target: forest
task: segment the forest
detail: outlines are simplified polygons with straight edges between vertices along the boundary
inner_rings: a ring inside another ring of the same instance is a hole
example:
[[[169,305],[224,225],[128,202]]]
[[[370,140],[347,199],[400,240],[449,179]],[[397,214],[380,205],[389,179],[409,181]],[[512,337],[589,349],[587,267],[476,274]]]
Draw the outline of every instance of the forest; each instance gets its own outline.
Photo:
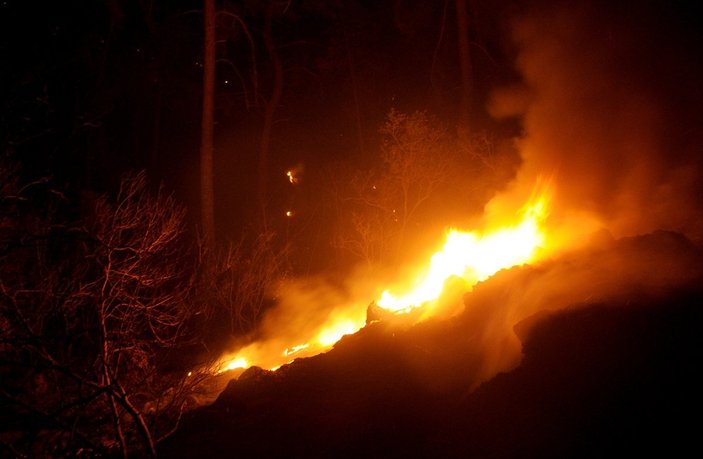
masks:
[[[643,271],[647,281],[672,295],[697,283],[700,264],[682,253],[699,254],[703,233],[699,111],[702,103],[700,37],[690,7],[660,3],[542,0],[409,0],[88,0],[46,1],[3,0],[0,7],[0,457],[140,457],[173,456],[183,423],[189,426],[247,366],[249,378],[231,384],[266,400],[275,370],[253,362],[223,373],[223,356],[237,349],[277,345],[289,360],[283,385],[332,371],[318,363],[362,355],[365,346],[388,338],[371,325],[378,319],[404,339],[399,352],[427,343],[448,343],[421,312],[397,326],[394,313],[375,309],[383,289],[415,275],[447,228],[483,228],[486,234],[546,203],[538,241],[525,260],[499,267],[475,281],[484,282],[499,269],[551,261],[586,247],[611,253],[596,244],[611,241],[627,293],[638,270],[628,256],[649,267],[649,259],[620,239],[654,233],[641,249],[664,261],[657,244],[670,244],[675,255],[668,274]],[[322,333],[354,302],[352,341],[313,346],[310,334]],[[450,417],[464,402],[411,389],[392,411],[396,420],[415,396]],[[507,356],[505,362],[451,381],[451,398],[518,364]],[[475,284],[455,281],[437,301],[465,311],[478,301],[469,296]],[[465,312],[450,317],[451,337],[495,323]],[[531,314],[568,306],[542,303],[533,308],[526,297],[504,326],[511,331]],[[611,285],[559,267],[560,285]],[[262,412],[236,421],[265,430],[271,421]],[[456,361],[470,366],[490,359],[473,348]],[[620,303],[614,289],[584,298]],[[372,366],[380,385],[398,375]],[[541,183],[551,194],[542,201],[533,200]],[[305,360],[334,346],[336,354]],[[642,288],[643,296],[660,299],[658,291]],[[530,285],[519,271],[514,285]],[[698,296],[691,294],[681,301],[690,307]],[[603,260],[583,255],[592,268]],[[539,290],[552,293],[552,285],[539,282]]]

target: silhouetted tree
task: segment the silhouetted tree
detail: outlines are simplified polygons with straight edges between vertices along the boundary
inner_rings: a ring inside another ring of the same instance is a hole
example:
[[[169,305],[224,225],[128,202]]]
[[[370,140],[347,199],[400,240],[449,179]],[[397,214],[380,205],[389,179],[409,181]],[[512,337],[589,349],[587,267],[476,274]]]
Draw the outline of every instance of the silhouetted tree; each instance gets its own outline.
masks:
[[[0,198],[0,408],[0,430],[11,433],[7,447],[19,455],[75,456],[81,452],[94,455],[137,452],[155,457],[155,443],[174,429],[197,377],[159,372],[164,363],[161,359],[188,342],[188,333],[196,314],[187,299],[190,283],[180,242],[184,210],[161,191],[154,196],[147,191],[143,173],[124,180],[114,203],[102,198],[84,198],[82,218],[73,217],[74,209],[62,193],[48,187],[48,180],[40,180],[20,187],[11,168],[2,167]]]
[[[214,243],[215,236],[213,159],[214,155],[214,106],[215,84],[216,40],[216,32],[215,28],[216,14],[214,0],[204,0],[204,8],[203,12],[204,22],[203,95],[201,131],[200,162],[200,192],[201,222],[204,239],[208,245]]]
[[[463,140],[467,140],[470,132],[470,116],[472,104],[473,80],[471,54],[469,35],[469,20],[467,8],[467,0],[455,0],[455,6],[457,25],[458,45],[461,81],[460,113],[458,127],[459,125],[458,134]]]
[[[408,114],[391,110],[381,130],[383,138],[380,154],[381,166],[353,174],[350,188],[338,195],[340,206],[348,217],[344,222],[335,242],[338,247],[344,248],[370,263],[396,261],[404,244],[409,227],[416,219],[418,212],[449,174],[449,167],[456,158],[451,146],[452,138],[438,123],[423,112]]]
[[[243,335],[252,331],[259,323],[267,307],[273,304],[273,294],[277,282],[286,276],[289,269],[287,258],[287,247],[278,247],[275,243],[275,235],[271,230],[255,234],[245,233],[238,242],[213,250],[203,247],[199,269],[199,280],[195,297],[201,311],[207,311],[210,321],[229,337]],[[214,335],[216,330],[212,329]]]

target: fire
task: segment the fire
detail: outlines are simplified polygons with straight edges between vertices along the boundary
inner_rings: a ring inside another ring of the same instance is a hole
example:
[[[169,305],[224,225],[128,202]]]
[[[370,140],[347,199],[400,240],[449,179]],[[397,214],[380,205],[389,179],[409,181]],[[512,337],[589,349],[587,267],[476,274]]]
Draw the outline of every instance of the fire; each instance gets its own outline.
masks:
[[[303,169],[302,165],[299,165],[294,168],[287,170],[285,174],[289,183],[293,185],[297,185],[300,181],[301,175]]]
[[[293,346],[292,346],[286,349],[283,354],[285,356],[289,356],[297,353],[308,348],[309,348],[309,344],[305,343],[302,344]]]
[[[220,366],[218,373],[231,370],[242,368],[247,368],[249,365],[247,361],[244,357],[237,357],[237,358],[230,360],[225,364]]]
[[[443,291],[445,282],[452,276],[462,278],[470,287],[491,276],[499,270],[528,263],[533,260],[537,249],[543,244],[545,237],[541,225],[547,214],[547,195],[543,194],[525,208],[521,221],[514,226],[483,234],[475,232],[463,232],[453,229],[448,232],[443,248],[432,256],[427,271],[410,292],[398,297],[385,290],[377,304],[382,308],[399,313],[405,313],[414,308],[437,299]]]
[[[535,261],[546,241],[544,222],[548,214],[550,196],[546,189],[541,189],[539,193],[535,192],[527,204],[511,220],[495,223],[483,232],[464,232],[454,229],[449,230],[442,248],[431,256],[428,267],[409,290],[402,294],[393,294],[386,289],[375,304],[393,314],[405,314],[418,307],[432,304],[442,295],[446,281],[455,276],[463,280],[468,289],[501,270]],[[310,356],[326,351],[345,335],[355,333],[365,325],[364,312],[369,303],[357,304],[344,315],[332,316],[311,333],[292,342],[276,339],[253,343],[241,349],[237,353],[222,360],[219,372],[246,367],[253,364],[274,370],[298,357]],[[432,314],[432,309],[428,309],[424,315]]]
[[[361,328],[362,325],[350,319],[346,319],[333,324],[333,325],[322,330],[318,335],[316,339],[317,342],[324,347],[328,347],[339,341],[344,336],[348,334],[352,334],[356,332]]]

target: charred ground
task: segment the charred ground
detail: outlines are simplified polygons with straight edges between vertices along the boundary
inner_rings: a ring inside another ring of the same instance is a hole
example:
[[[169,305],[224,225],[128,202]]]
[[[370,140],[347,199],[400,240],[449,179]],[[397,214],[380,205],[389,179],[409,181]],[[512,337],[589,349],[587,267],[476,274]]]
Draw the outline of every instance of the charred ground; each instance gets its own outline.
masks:
[[[703,298],[701,253],[697,246],[676,233],[658,233],[615,241],[602,239],[600,247],[532,267],[517,268],[499,273],[465,296],[465,312],[451,319],[426,321],[411,327],[386,321],[372,323],[354,335],[346,336],[329,353],[296,361],[273,373],[253,367],[230,383],[215,403],[189,414],[173,437],[160,446],[163,457],[600,457],[652,453],[670,457],[697,450],[695,417],[699,414],[703,342],[700,332]],[[519,318],[513,329],[522,346],[521,360],[514,362],[486,349],[506,346],[503,338],[487,338],[484,331],[513,316]],[[521,319],[515,307],[522,307],[529,313]]]

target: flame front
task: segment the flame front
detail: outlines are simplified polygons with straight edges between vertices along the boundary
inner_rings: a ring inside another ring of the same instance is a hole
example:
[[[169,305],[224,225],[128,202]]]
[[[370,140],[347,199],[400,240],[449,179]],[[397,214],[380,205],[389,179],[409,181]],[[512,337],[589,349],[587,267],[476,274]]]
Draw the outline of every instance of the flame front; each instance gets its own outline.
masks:
[[[400,313],[408,312],[412,309],[437,299],[443,291],[445,283],[452,275],[461,278],[470,286],[491,276],[499,270],[527,263],[533,260],[537,248],[544,243],[544,234],[541,224],[546,216],[547,204],[547,194],[542,194],[539,198],[525,208],[521,222],[512,227],[504,228],[482,235],[475,232],[463,232],[453,229],[448,232],[443,248],[432,256],[428,269],[409,293],[397,297],[391,294],[388,290],[384,291],[377,304],[384,309]]]
[[[500,270],[534,261],[538,254],[538,248],[543,247],[546,239],[543,223],[547,216],[549,204],[549,194],[543,188],[540,193],[536,193],[512,221],[502,221],[489,227],[494,229],[482,232],[464,232],[454,229],[449,230],[443,247],[432,256],[428,267],[415,284],[405,294],[395,295],[386,289],[377,302],[378,306],[395,314],[404,314],[418,307],[431,304],[441,297],[447,280],[455,276],[462,279],[468,289]],[[331,317],[315,331],[286,344],[276,337],[266,341],[253,343],[241,349],[237,353],[224,358],[219,366],[219,372],[256,365],[274,370],[298,357],[309,356],[326,351],[345,335],[355,333],[364,326],[364,311],[368,303],[362,302],[349,310],[348,315]],[[433,310],[429,307],[423,317],[432,316]]]

